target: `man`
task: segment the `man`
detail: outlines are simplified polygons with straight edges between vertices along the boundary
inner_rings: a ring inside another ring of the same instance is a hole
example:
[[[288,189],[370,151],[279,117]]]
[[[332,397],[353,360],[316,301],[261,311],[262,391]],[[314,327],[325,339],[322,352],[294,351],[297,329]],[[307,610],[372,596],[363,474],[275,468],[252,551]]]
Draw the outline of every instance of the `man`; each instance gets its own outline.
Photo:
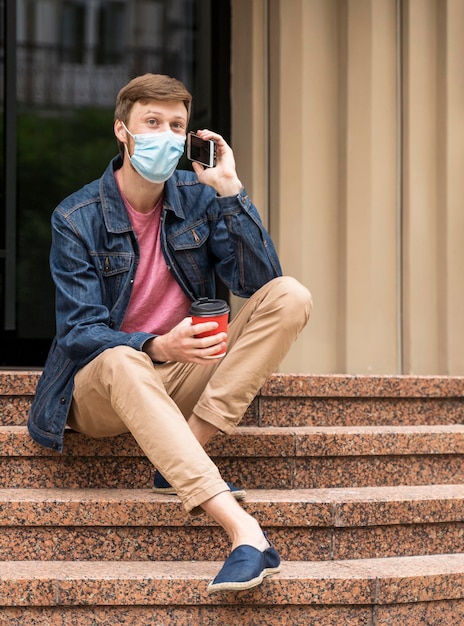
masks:
[[[174,171],[184,148],[192,97],[181,82],[166,76],[149,74],[133,79],[118,94],[115,112],[114,131],[120,151],[101,177],[65,199],[53,212],[50,266],[56,289],[56,334],[32,405],[28,424],[31,435],[38,443],[62,451],[65,425],[95,438],[131,432],[157,470],[157,484],[175,490],[189,514],[205,512],[226,530],[233,548],[217,577],[208,585],[209,592],[247,589],[261,583],[264,577],[280,570],[280,558],[255,519],[242,509],[203,448],[217,432],[231,433],[269,374],[277,367],[308,320],[312,306],[309,291],[292,278],[282,276],[275,249],[237,175],[232,150],[220,135],[204,129],[198,135],[217,144],[217,164],[210,169],[194,162],[194,172]],[[188,313],[191,302],[201,297],[214,298],[216,274],[232,292],[247,299],[225,333],[199,338],[195,335],[218,328],[216,322],[193,323]],[[221,358],[210,358],[227,343],[227,354]]]

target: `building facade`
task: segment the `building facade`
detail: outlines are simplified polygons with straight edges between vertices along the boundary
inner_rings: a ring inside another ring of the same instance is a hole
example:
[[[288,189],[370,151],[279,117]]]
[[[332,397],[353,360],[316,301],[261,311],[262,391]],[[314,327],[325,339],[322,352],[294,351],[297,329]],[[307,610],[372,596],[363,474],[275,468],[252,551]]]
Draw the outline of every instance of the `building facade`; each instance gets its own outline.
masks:
[[[464,375],[464,248],[461,242],[464,232],[464,37],[464,2],[457,0],[235,0],[232,15],[232,123],[234,146],[246,183],[265,211],[286,272],[296,276],[311,289],[314,299],[313,318],[284,366],[285,370],[311,373],[394,374],[398,373]]]
[[[297,277],[312,291],[315,306],[311,322],[282,366],[282,371],[312,373],[464,375],[464,291],[462,287],[464,215],[464,118],[464,38],[464,1],[458,0],[179,0],[18,0],[14,26],[10,23],[6,3],[2,3],[4,66],[4,186],[2,276],[4,345],[12,345],[6,365],[30,363],[27,344],[50,340],[53,294],[44,276],[47,254],[46,225],[54,205],[75,181],[66,174],[77,165],[71,158],[50,159],[47,175],[62,169],[60,181],[53,184],[57,197],[48,193],[35,214],[29,197],[30,139],[42,142],[45,131],[75,146],[84,162],[97,134],[104,156],[112,150],[101,136],[109,132],[94,110],[110,113],[118,88],[133,76],[146,71],[162,71],[179,77],[194,91],[196,118],[230,136],[240,175],[277,244],[284,271]],[[69,137],[63,129],[48,128],[51,118],[74,119],[78,111],[93,111],[85,118],[88,135]],[[14,77],[5,71],[14,53],[17,72]],[[18,122],[11,128],[12,111]],[[232,297],[235,311],[241,303]]]

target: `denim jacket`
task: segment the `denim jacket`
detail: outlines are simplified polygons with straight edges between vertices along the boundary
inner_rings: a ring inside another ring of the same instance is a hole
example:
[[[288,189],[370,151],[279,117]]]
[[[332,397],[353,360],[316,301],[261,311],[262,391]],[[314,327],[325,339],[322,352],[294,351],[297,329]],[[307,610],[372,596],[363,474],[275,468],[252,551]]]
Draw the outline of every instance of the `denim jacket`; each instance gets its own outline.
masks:
[[[42,445],[61,451],[63,447],[63,435],[72,398],[75,373],[105,349],[125,344],[141,351],[145,342],[155,336],[145,332],[124,333],[120,329],[129,301],[139,258],[138,243],[113,174],[123,164],[118,156],[109,165],[102,177],[66,198],[53,212],[50,266],[56,289],[56,333],[39,382],[29,415],[28,426],[31,437]],[[260,219],[258,212],[243,189],[234,197],[218,197],[213,188],[199,183],[194,172],[176,171],[165,185],[160,231],[162,249],[167,265],[180,286],[191,301],[204,296],[215,297],[215,274],[233,293],[247,298],[268,281],[281,274],[280,264],[273,244]]]

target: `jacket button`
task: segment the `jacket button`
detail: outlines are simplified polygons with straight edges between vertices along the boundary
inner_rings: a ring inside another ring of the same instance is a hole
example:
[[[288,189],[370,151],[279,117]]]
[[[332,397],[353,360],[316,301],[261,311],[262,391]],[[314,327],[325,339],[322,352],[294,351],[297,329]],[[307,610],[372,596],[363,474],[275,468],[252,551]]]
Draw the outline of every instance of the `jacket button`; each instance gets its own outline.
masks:
[[[109,328],[114,328],[115,323],[114,322],[112,319],[109,323]]]
[[[65,404],[66,402],[66,398],[62,397],[60,400],[61,405],[62,404]]]

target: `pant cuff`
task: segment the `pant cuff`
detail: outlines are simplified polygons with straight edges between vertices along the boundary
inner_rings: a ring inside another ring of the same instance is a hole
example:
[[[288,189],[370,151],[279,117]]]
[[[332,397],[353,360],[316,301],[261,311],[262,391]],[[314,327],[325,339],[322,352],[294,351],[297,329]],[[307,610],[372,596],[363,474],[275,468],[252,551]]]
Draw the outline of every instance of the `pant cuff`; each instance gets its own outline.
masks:
[[[225,434],[230,435],[236,430],[237,424],[235,424],[214,413],[203,410],[201,411],[195,410],[193,412],[195,416],[213,425],[220,431]]]
[[[198,516],[203,513],[202,504],[211,498],[223,492],[230,490],[225,482],[221,480],[189,497],[183,501],[183,505],[186,511],[192,516]]]

